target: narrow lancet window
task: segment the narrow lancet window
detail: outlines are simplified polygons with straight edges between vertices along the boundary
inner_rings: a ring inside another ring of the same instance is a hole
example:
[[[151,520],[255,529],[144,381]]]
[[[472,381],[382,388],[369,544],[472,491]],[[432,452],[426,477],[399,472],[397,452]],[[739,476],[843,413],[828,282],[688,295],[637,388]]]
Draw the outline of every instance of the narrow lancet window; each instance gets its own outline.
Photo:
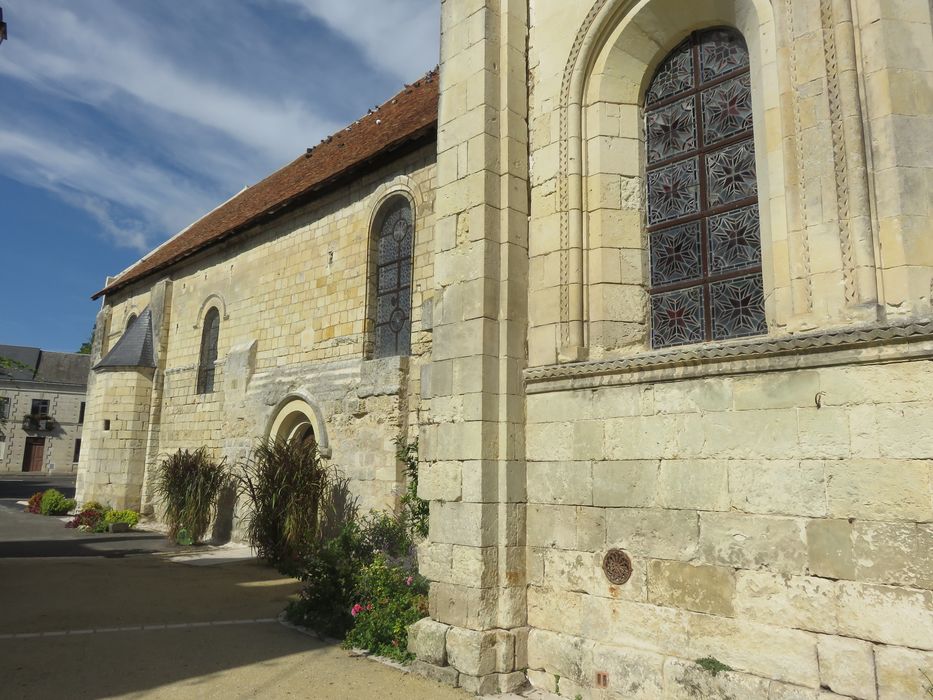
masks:
[[[215,364],[218,358],[219,314],[217,309],[212,307],[205,316],[203,325],[197,381],[197,394],[207,394],[214,392]]]
[[[748,47],[739,33],[727,27],[695,32],[664,59],[651,82],[646,97],[646,161],[647,219],[650,254],[651,343],[656,348],[767,333],[761,266],[761,248]]]
[[[411,342],[411,287],[413,238],[412,210],[408,201],[401,196],[389,202],[382,215],[376,234],[375,306],[374,341],[374,358],[409,354]]]

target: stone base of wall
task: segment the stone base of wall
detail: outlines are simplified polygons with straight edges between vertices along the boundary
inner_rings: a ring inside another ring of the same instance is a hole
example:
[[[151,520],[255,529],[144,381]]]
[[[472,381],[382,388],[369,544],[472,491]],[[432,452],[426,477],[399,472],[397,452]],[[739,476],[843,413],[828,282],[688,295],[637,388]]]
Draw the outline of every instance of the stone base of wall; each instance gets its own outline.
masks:
[[[412,665],[412,671],[442,683],[463,689],[478,695],[513,692],[524,686],[527,680],[524,671],[527,630],[487,630],[479,631],[460,628],[425,618],[410,627],[408,649],[418,658]]]

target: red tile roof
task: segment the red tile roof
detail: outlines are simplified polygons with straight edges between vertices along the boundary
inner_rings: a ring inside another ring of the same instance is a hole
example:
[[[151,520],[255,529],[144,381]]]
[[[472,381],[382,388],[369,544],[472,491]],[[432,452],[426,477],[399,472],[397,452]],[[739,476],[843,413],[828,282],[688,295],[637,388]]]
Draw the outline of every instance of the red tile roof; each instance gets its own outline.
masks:
[[[163,270],[196,253],[260,222],[263,218],[346,178],[377,157],[433,132],[437,126],[438,77],[435,69],[353,124],[329,137],[303,155],[258,183],[248,188],[202,218],[178,235],[150,253],[94,295],[93,299],[112,293],[155,272]]]

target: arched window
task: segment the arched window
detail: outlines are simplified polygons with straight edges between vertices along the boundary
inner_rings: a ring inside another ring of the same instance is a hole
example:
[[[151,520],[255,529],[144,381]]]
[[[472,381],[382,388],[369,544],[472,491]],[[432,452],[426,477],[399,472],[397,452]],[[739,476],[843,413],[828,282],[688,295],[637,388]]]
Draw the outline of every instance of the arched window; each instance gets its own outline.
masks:
[[[374,358],[409,354],[411,338],[411,285],[413,239],[412,208],[405,197],[396,197],[387,204],[377,221],[375,236],[376,265],[374,283],[375,287]]]
[[[125,333],[135,321],[137,317],[136,313],[131,313],[127,319],[124,330]]]
[[[218,357],[218,341],[220,316],[216,307],[211,307],[204,317],[197,380],[197,394],[204,394],[214,392],[215,363]]]
[[[742,36],[733,29],[718,28],[694,33],[664,59],[653,78],[646,95],[646,160],[647,218],[650,256],[651,343],[656,348],[767,333],[761,266],[761,248],[748,49]]]

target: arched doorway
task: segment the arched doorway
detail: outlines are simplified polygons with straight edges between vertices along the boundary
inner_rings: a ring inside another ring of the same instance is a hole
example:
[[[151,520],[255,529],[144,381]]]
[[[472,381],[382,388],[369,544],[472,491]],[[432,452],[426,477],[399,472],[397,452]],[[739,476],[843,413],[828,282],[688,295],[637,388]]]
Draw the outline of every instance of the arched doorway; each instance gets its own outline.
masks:
[[[315,444],[321,455],[326,458],[330,457],[330,449],[327,438],[326,429],[319,409],[305,397],[292,395],[282,400],[277,407],[273,414],[268,427],[267,436],[275,440],[298,440]]]

